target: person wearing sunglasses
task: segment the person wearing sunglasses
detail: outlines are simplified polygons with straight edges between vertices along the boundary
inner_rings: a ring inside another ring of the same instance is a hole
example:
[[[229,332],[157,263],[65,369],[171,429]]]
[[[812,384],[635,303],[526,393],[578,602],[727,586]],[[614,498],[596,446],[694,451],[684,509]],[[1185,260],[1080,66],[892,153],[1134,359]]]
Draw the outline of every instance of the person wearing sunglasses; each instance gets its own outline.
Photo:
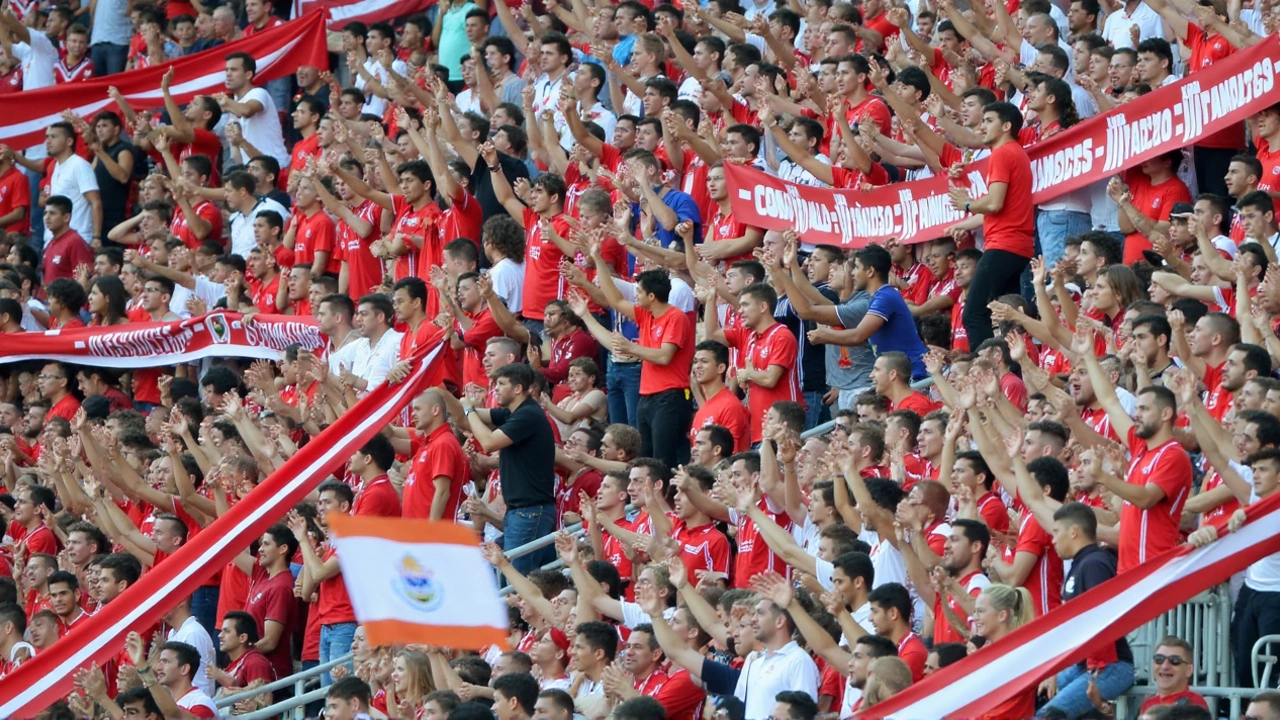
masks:
[[[1152,659],[1152,674],[1157,690],[1156,694],[1144,701],[1140,709],[1140,715],[1146,712],[1149,708],[1162,705],[1194,705],[1208,709],[1208,705],[1203,697],[1190,689],[1190,681],[1194,674],[1191,645],[1184,640],[1174,636],[1168,636],[1159,642]]]

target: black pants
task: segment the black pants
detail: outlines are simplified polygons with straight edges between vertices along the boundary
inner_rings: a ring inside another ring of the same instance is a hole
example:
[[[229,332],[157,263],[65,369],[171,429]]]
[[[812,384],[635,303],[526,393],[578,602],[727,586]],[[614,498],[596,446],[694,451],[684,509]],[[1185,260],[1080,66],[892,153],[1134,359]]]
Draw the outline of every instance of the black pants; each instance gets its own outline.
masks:
[[[1241,587],[1235,606],[1232,623],[1235,668],[1238,687],[1253,687],[1253,675],[1252,648],[1259,638],[1266,635],[1280,634],[1280,592],[1256,592],[1246,584]]]
[[[1020,276],[1029,263],[1028,258],[1003,250],[988,250],[983,252],[969,288],[962,317],[963,324],[967,332],[970,350],[975,351],[982,342],[993,337],[991,314],[988,304],[1004,294],[1018,294],[1020,290]]]
[[[660,459],[673,469],[679,465],[689,463],[691,448],[688,436],[694,413],[689,391],[684,389],[673,389],[650,395],[641,395],[638,404],[638,422],[641,438],[641,456]]]
[[[1212,193],[1222,197],[1229,197],[1225,181],[1225,176],[1232,158],[1241,151],[1235,149],[1209,148],[1195,146],[1192,152],[1198,190],[1197,194]]]

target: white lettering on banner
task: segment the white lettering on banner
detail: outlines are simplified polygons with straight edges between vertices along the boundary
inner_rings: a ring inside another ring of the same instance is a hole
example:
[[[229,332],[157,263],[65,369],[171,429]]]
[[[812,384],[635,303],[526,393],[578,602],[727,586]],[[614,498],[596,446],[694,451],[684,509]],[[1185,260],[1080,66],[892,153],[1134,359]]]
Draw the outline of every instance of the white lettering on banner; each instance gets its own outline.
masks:
[[[1107,118],[1107,145],[1105,149],[1105,157],[1104,170],[1109,172],[1123,168],[1130,158],[1157,147],[1172,140],[1174,134],[1172,109],[1166,108],[1131,122],[1123,112]]]
[[[958,221],[965,216],[951,205],[949,196],[932,194],[916,199],[909,188],[900,189],[897,205],[882,204],[849,206],[843,194],[831,195],[831,204],[802,197],[797,186],[789,184],[781,189],[765,185],[756,185],[751,194],[755,210],[760,216],[779,220],[792,226],[798,234],[814,231],[839,236],[846,245],[856,237],[897,235],[910,236],[923,230]],[[971,173],[970,178],[979,195],[986,192],[986,183],[979,173]]]
[[[1038,192],[1072,178],[1088,174],[1093,168],[1094,149],[1092,138],[1085,138],[1079,143],[1052,153],[1046,156],[1032,160],[1031,167],[1033,175],[1033,192]]]
[[[1270,92],[1275,86],[1275,68],[1271,58],[1263,58],[1252,66],[1239,73],[1228,77],[1206,89],[1202,90],[1200,81],[1193,80],[1182,87],[1180,105],[1184,120],[1182,138],[1183,142],[1190,142],[1201,134],[1208,123],[1213,122],[1243,107],[1257,98]]]
[[[188,345],[194,334],[189,330],[184,328],[177,334],[172,334],[173,327],[165,326],[146,329],[132,330],[88,337],[88,351],[91,356],[106,357],[143,357],[181,353],[187,350]]]
[[[306,349],[315,349],[321,345],[319,326],[296,322],[282,322],[269,324],[261,323],[246,324],[245,330],[247,342],[251,345],[261,345],[282,350],[290,345],[297,344]]]

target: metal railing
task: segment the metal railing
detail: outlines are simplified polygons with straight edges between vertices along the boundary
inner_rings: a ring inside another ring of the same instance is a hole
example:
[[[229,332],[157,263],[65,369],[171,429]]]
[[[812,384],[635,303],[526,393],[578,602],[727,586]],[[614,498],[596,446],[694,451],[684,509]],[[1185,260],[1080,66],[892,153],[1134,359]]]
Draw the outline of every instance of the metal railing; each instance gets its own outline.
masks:
[[[304,695],[305,687],[308,681],[319,676],[337,666],[349,663],[353,657],[352,652],[312,668],[306,669],[282,679],[236,694],[215,698],[215,705],[221,710],[224,717],[232,716],[228,710],[237,702],[255,698],[263,694],[293,686],[295,697],[254,713],[234,716],[238,718],[255,718],[258,714],[274,709],[271,714],[261,716],[261,718],[272,717],[295,707],[300,707],[313,700],[323,697],[323,689]],[[306,702],[298,703],[289,707],[277,707],[292,703],[316,692],[320,693],[317,697],[309,698]]]
[[[1231,687],[1235,684],[1234,661],[1230,646],[1231,633],[1230,628],[1232,609],[1229,584],[1222,584],[1201,593],[1139,628],[1128,637],[1134,656],[1136,681],[1148,680],[1150,675],[1151,658],[1160,640],[1168,636],[1176,636],[1188,642],[1193,648],[1192,660],[1196,669],[1196,677],[1192,680],[1207,687]]]
[[[1224,700],[1227,705],[1228,717],[1234,719],[1243,717],[1248,700],[1261,690],[1252,688],[1193,686],[1190,689],[1202,695],[1206,700],[1214,717],[1221,717]],[[1137,717],[1137,710],[1146,699],[1155,693],[1154,687],[1136,686],[1117,699],[1115,720],[1132,720]]]

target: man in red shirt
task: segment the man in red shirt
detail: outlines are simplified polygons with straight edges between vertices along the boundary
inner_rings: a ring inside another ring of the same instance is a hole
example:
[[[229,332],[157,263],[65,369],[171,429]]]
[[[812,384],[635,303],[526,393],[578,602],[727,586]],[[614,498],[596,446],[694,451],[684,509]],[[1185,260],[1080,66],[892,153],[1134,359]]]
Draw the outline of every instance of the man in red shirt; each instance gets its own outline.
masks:
[[[380,240],[379,223],[384,207],[357,194],[348,183],[335,173],[332,192],[322,183],[312,185],[328,212],[337,218],[334,258],[340,262],[339,291],[346,294],[354,300],[364,296],[381,282],[384,270],[382,260],[372,252],[373,243]],[[352,157],[344,157],[339,163],[348,175],[359,179],[363,177],[363,165]],[[325,170],[330,166],[322,160],[320,167]],[[304,170],[303,177],[311,177]]]
[[[798,344],[796,338],[786,326],[775,319],[774,310],[777,304],[777,291],[767,283],[758,283],[744,289],[739,297],[739,313],[742,318],[742,327],[721,329],[710,289],[702,290],[705,306],[704,323],[707,338],[737,349],[741,357],[745,358],[744,368],[737,370],[739,385],[747,389],[748,405],[751,415],[751,443],[760,443],[766,412],[778,401],[799,402],[801,397],[797,369]]]
[[[1125,233],[1123,263],[1129,264],[1142,259],[1142,251],[1151,249],[1152,245],[1149,239],[1154,233],[1169,233],[1169,218],[1175,204],[1192,200],[1190,190],[1176,174],[1182,157],[1181,150],[1175,150],[1146,161],[1124,173],[1123,178],[1113,177],[1107,185],[1107,193],[1120,207],[1118,218],[1121,231]]]
[[[17,501],[14,508],[13,520],[9,526],[8,533],[27,558],[40,553],[56,556],[60,548],[57,538],[46,524],[45,519],[54,516],[56,496],[53,490],[39,484],[20,485],[14,494]]]
[[[291,560],[299,550],[299,543],[291,530],[285,524],[274,524],[262,536],[256,561],[247,550],[234,558],[235,566],[250,577],[245,607],[260,631],[260,638],[255,646],[270,662],[277,677],[285,677],[292,674],[292,636],[296,628],[297,603],[294,594],[294,580],[289,567]]]
[[[387,472],[395,462],[395,450],[390,441],[383,435],[377,434],[370,439],[351,460],[349,466],[350,472],[360,478],[361,483],[353,501],[351,514],[358,516],[393,517],[402,517],[401,499],[390,481]]]
[[[1098,481],[1125,502],[1120,515],[1118,572],[1122,573],[1177,546],[1181,540],[1179,529],[1183,505],[1191,491],[1192,467],[1186,451],[1172,435],[1178,404],[1172,391],[1164,387],[1148,386],[1138,392],[1136,411],[1132,419],[1125,411],[1112,384],[1093,353],[1093,330],[1081,322],[1073,339],[1072,349],[1084,359],[1095,392],[1117,434],[1125,439],[1131,457],[1125,479],[1120,480],[1107,473],[1099,473]]]
[[[75,626],[92,615],[82,608],[82,593],[79,582],[73,573],[66,571],[58,571],[51,576],[48,583],[50,605],[58,620],[58,625],[60,636]]]
[[[1177,636],[1168,636],[1161,640],[1152,657],[1152,674],[1158,692],[1143,702],[1140,708],[1140,716],[1150,708],[1163,705],[1189,704],[1208,709],[1208,705],[1203,697],[1190,689],[1190,683],[1195,674],[1193,662],[1193,651],[1191,645]]]
[[[450,342],[454,349],[462,353],[462,378],[464,385],[474,385],[487,388],[490,382],[483,363],[483,355],[490,340],[504,335],[494,316],[493,310],[510,313],[503,301],[494,291],[490,278],[474,272],[466,273],[457,277],[456,294],[443,291],[447,277],[444,272],[433,273],[432,279],[454,316],[454,321],[450,334]]]
[[[934,273],[926,264],[917,261],[914,246],[894,241],[888,244],[892,262],[889,283],[899,290],[905,300],[912,305],[921,305],[928,299],[930,291],[936,280]]]
[[[694,351],[694,330],[688,316],[668,302],[671,290],[671,278],[664,270],[648,270],[636,276],[634,302],[625,298],[615,284],[598,242],[592,242],[590,254],[596,265],[601,293],[611,308],[636,323],[639,329],[638,342],[630,341],[604,327],[590,314],[587,298],[575,292],[569,299],[573,312],[583,319],[592,335],[600,342],[614,351],[640,358],[641,366],[638,412],[642,456],[656,458],[674,467],[688,462],[692,450],[687,435],[693,415],[689,386],[689,372]]]
[[[334,222],[324,210],[324,206],[315,188],[316,184],[333,184],[326,178],[301,178],[297,183],[295,194],[296,212],[291,216],[289,226],[283,239],[284,246],[294,251],[296,265],[310,266],[313,278],[328,274],[337,278],[341,270],[341,261],[335,256],[336,230]]]
[[[922,417],[941,407],[926,396],[912,389],[910,385],[912,370],[910,358],[904,353],[895,351],[882,353],[876,359],[870,376],[875,392],[887,398],[890,403],[889,411],[910,410]]]
[[[296,143],[292,149],[289,170],[295,172],[304,169],[309,159],[321,156],[319,125],[327,110],[323,103],[313,97],[304,96],[299,99],[291,117],[294,129],[301,135],[302,139]]]
[[[275,255],[261,247],[256,247],[250,252],[246,262],[249,275],[245,277],[245,283],[254,307],[261,313],[275,314],[279,311],[278,302],[281,279]],[[275,215],[274,211],[265,211],[254,219],[255,229],[260,226],[266,231],[270,231],[270,221],[264,216],[268,213]]]
[[[1006,399],[1021,413],[1026,413],[1028,398],[1026,387],[1021,378],[1011,371],[1012,359],[1007,342],[1002,338],[993,337],[975,348],[975,353],[990,366],[991,370],[999,380],[1001,390]],[[1018,342],[1023,342],[1019,337]]]
[[[201,155],[212,160],[220,161],[222,154],[222,142],[214,131],[222,116],[222,109],[212,97],[205,95],[198,95],[182,109],[172,96],[169,87],[175,73],[171,66],[162,78],[161,88],[166,110],[172,125],[162,125],[155,131],[163,134],[173,143],[178,143],[172,149],[174,155],[180,162],[194,155]],[[221,187],[220,175],[216,162],[211,169],[211,187]]]
[[[928,652],[922,641],[911,629],[912,601],[910,594],[906,587],[899,583],[889,582],[874,588],[868,597],[870,605],[870,620],[877,634],[890,640],[898,647],[898,657],[905,662],[911,671],[913,683],[923,678]]]
[[[72,216],[72,202],[67,197],[56,195],[47,198],[44,211],[44,220],[46,229],[53,239],[46,246],[43,252],[43,281],[47,284],[57,279],[75,279],[75,270],[80,265],[92,266],[94,260],[93,253],[88,244],[70,225]]]
[[[470,478],[470,465],[447,419],[447,409],[439,391],[432,388],[414,400],[412,413],[415,429],[421,439],[419,448],[413,457],[411,468],[405,479],[403,517],[410,518],[453,521],[456,517],[464,483]]]
[[[1180,311],[1175,310],[1170,312],[1168,317],[1174,346],[1177,355],[1184,365],[1205,385],[1206,391],[1204,402],[1205,408],[1220,423],[1234,403],[1232,391],[1223,388],[1226,364],[1232,348],[1240,341],[1240,326],[1236,319],[1224,313],[1209,313],[1201,317],[1190,331],[1185,331],[1185,318]]]
[[[426,161],[417,160],[401,164],[395,169],[400,185],[398,191],[387,195],[374,190],[368,197],[394,213],[396,218],[389,240],[381,247],[376,244],[372,248],[383,257],[395,259],[393,277],[398,280],[408,277],[429,277],[429,268],[442,262],[442,249],[436,224],[440,215],[440,209],[432,199],[434,177]],[[435,306],[429,306],[429,310],[438,308],[438,299],[434,298]],[[342,178],[350,182],[349,176]]]
[[[356,619],[341,571],[335,548],[327,541],[319,551],[312,546],[305,519],[297,515],[290,517],[289,525],[299,543],[303,560],[302,597],[309,598],[313,590],[318,593],[318,599],[312,611],[316,613],[320,627],[319,640],[319,662],[323,664],[350,651],[356,628]],[[349,514],[353,506],[354,494],[350,486],[339,480],[327,480],[318,487],[318,519],[324,529],[328,530],[326,519],[329,514]],[[332,683],[332,677],[327,672],[322,675],[322,683]]]
[[[729,366],[729,349],[722,343],[712,340],[705,340],[696,347],[692,367],[693,378],[698,385],[698,395],[701,399],[690,428],[690,443],[696,445],[699,432],[711,425],[724,427],[731,433],[733,445],[722,456],[727,458],[735,452],[747,449],[751,444],[751,414],[734,393],[725,386],[724,378]]]
[[[1031,595],[1036,618],[1060,606],[1064,567],[1053,543],[1052,528],[1044,528],[1030,509],[1023,507],[1016,544],[1005,548],[1002,557],[994,559],[989,566],[994,579],[1008,585],[1025,587]],[[1070,480],[1066,469],[1059,460],[1051,458],[1038,458],[1027,463],[1027,469],[1032,478],[1041,488],[1043,495],[1059,503],[1065,502],[1070,490]]]
[[[1020,292],[1020,278],[1034,252],[1034,207],[1031,199],[1033,180],[1029,158],[1017,139],[1023,124],[1023,116],[1015,105],[1005,102],[994,102],[985,107],[980,128],[984,145],[992,150],[988,163],[987,195],[974,199],[966,187],[953,185],[950,192],[953,206],[958,210],[981,215],[985,246],[967,294],[963,317],[970,347],[976,347],[993,335],[989,303],[1000,296]],[[952,166],[953,182],[962,178],[959,164]]]
[[[7,148],[0,152],[0,229],[10,233],[25,234],[29,232],[31,206],[30,184],[25,174],[15,166],[12,151]]]
[[[711,518],[694,504],[681,488],[696,482],[704,494],[709,494],[716,480],[710,470],[696,466],[689,466],[676,473],[673,482],[677,487],[673,503],[673,509],[678,520],[669,530],[679,545],[679,556],[684,563],[689,577],[697,579],[700,572],[714,573],[728,577],[731,553],[729,541],[716,527]]]
[[[547,304],[553,299],[564,299],[568,285],[558,269],[565,256],[559,246],[543,233],[543,221],[549,222],[557,235],[562,238],[570,236],[570,227],[563,209],[567,188],[562,177],[554,173],[543,174],[530,183],[526,192],[527,206],[519,199],[501,170],[493,143],[485,143],[480,149],[482,159],[489,168],[495,196],[513,217],[521,220],[526,232],[522,313],[525,325],[531,335],[537,337],[543,334],[543,320]],[[612,290],[612,284],[601,281],[607,290]],[[602,343],[611,344],[612,340],[600,339]]]
[[[228,695],[271,682],[276,679],[270,663],[254,646],[259,638],[256,623],[251,615],[239,610],[226,613],[219,631],[219,650],[229,658],[229,664],[223,669],[213,669],[213,677],[222,688],[218,695]]]

